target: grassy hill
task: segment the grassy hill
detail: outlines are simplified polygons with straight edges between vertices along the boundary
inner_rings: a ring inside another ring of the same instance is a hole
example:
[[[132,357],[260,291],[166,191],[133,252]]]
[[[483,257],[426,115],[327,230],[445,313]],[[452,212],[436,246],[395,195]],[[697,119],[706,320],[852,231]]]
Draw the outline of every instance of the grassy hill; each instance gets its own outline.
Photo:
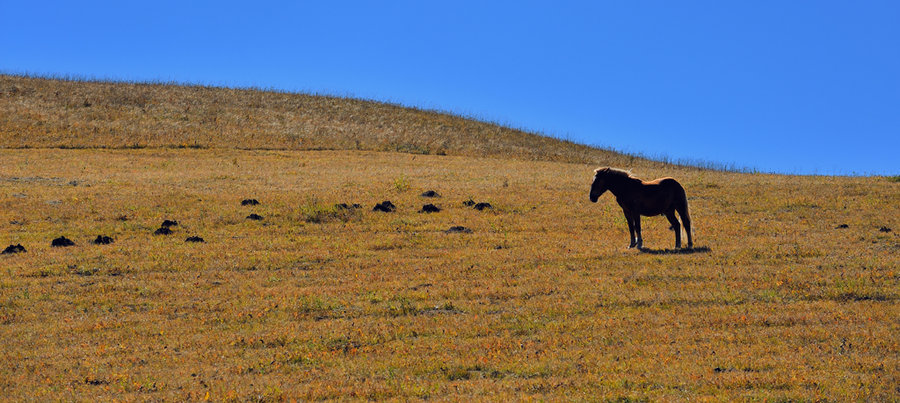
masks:
[[[0,254],[0,396],[12,400],[77,400],[264,401],[332,399],[543,400],[640,401],[654,400],[891,401],[900,397],[900,184],[896,178],[793,176],[733,173],[663,165],[459,118],[381,104],[287,94],[194,87],[68,82],[5,76],[0,90],[0,247],[22,244],[26,252]],[[592,171],[599,162],[630,168],[640,177],[674,176],[688,192],[697,250],[673,251],[674,238],[663,216],[643,220],[645,251],[630,250],[624,217],[610,194],[588,202]],[[170,235],[153,235],[165,219],[178,221]],[[396,205],[394,213],[371,210],[384,199]],[[63,235],[76,245],[53,248],[50,241]],[[464,201],[490,202],[492,208],[478,211]],[[112,237],[112,244],[93,244],[99,234]],[[442,209],[434,214],[420,211],[429,202]],[[453,226],[466,226],[471,232],[449,232]],[[434,189],[441,197],[420,196]],[[251,197],[260,205],[241,205]]]
[[[610,165],[653,165],[650,161],[609,151],[452,115],[371,101],[257,90],[157,84],[69,81],[6,75],[0,75],[0,148],[50,147],[73,148],[122,148],[167,147],[313,150],[331,149],[393,151],[421,154],[484,156],[552,161],[603,163]]]

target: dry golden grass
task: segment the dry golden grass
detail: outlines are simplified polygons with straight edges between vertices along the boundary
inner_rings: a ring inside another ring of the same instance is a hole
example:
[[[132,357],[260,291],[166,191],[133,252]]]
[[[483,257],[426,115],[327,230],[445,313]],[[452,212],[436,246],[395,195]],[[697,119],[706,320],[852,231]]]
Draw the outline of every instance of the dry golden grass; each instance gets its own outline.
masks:
[[[464,118],[428,111],[369,101],[255,90],[224,89],[214,87],[67,81],[6,75],[0,75],[0,148],[129,148],[162,147],[318,150],[337,149],[392,151],[420,154],[442,154],[576,162],[608,163],[614,165],[663,165],[651,161]]]
[[[842,178],[739,174],[672,167],[444,115],[367,102],[285,94],[192,87],[70,82],[0,76],[0,247],[21,243],[28,252],[0,256],[0,397],[11,400],[180,400],[253,401],[333,399],[546,400],[897,400],[900,395],[900,221],[897,177]],[[669,253],[674,240],[663,217],[644,219],[645,253],[629,249],[626,222],[610,194],[593,205],[587,200],[593,167],[599,163],[633,168],[639,177],[675,176],[686,188],[694,221],[696,253]],[[151,235],[165,218],[179,221],[171,236]],[[395,213],[372,212],[372,205],[387,199],[399,207]],[[491,203],[495,208],[479,212],[461,203],[470,198]],[[75,241],[74,248],[50,248],[51,239],[63,235]],[[359,148],[432,154],[342,150],[309,151],[320,148]],[[116,238],[110,246],[89,243],[100,234]],[[427,202],[444,208],[437,214],[417,212]],[[472,234],[444,232],[456,224],[473,229]],[[333,208],[336,203],[362,204],[357,211]],[[443,197],[429,200],[418,195],[432,188]],[[259,198],[260,206],[240,206],[243,198]],[[245,219],[251,212],[265,217],[261,222]],[[195,234],[206,243],[184,242]]]
[[[74,399],[259,400],[340,398],[555,399],[774,399],[893,400],[899,392],[898,235],[877,230],[882,226],[899,228],[897,183],[881,178],[788,177],[675,170],[636,170],[641,177],[673,175],[686,185],[696,226],[696,243],[709,249],[692,255],[629,251],[625,222],[609,194],[593,205],[587,199],[592,165],[350,151],[163,150],[2,150],[3,172],[0,181],[0,241],[25,245],[27,253],[1,256],[0,291],[0,394],[13,399]],[[359,212],[316,223],[303,220],[304,212],[338,203],[362,203]],[[660,250],[674,242],[664,218],[645,219],[645,245]],[[180,222],[171,236],[150,235],[166,217]],[[370,207],[386,198],[399,206],[396,213],[374,213]],[[461,204],[469,198],[492,203],[496,208],[479,212]],[[50,240],[63,234],[76,242],[75,248],[50,248]],[[445,208],[438,214],[417,213],[429,201]],[[472,234],[445,234],[453,224],[472,228]],[[99,234],[115,237],[113,245],[89,244]],[[444,197],[425,200],[418,193],[435,189]],[[241,199],[259,198],[259,207],[240,206]],[[201,235],[207,243],[186,244],[188,235]],[[262,222],[244,219],[252,211],[266,217]]]

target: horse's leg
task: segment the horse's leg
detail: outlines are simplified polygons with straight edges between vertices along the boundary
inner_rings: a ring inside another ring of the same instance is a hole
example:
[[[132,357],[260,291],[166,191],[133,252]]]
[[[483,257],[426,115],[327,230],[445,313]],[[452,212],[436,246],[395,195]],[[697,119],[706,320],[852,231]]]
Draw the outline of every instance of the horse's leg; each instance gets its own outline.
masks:
[[[634,227],[634,222],[630,211],[623,209],[623,212],[625,216],[627,223],[630,235],[630,243],[629,248],[632,248],[636,246],[636,243]]]
[[[673,210],[666,213],[666,216],[669,221],[671,225],[671,229],[675,232],[675,248],[681,248],[681,226],[677,219],[675,215],[675,211]]]
[[[637,237],[635,246],[639,249],[643,248],[642,243],[642,236],[641,231],[640,214],[638,213],[633,213],[634,229]]]
[[[687,236],[687,248],[692,249],[693,245],[692,241],[692,237],[691,220],[686,200],[685,199],[683,206],[678,206],[677,209],[679,214]]]

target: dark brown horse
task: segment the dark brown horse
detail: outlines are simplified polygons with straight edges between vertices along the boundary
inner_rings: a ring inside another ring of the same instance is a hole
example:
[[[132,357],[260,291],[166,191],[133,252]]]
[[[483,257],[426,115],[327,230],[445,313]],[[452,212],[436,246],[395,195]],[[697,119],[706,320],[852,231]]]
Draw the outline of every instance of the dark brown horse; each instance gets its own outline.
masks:
[[[675,179],[667,177],[649,181],[644,181],[632,176],[629,172],[614,168],[604,167],[596,170],[590,193],[590,200],[595,203],[603,193],[608,190],[612,192],[623,211],[629,228],[631,239],[630,248],[643,248],[642,241],[640,219],[641,215],[650,216],[665,215],[671,224],[671,228],[675,233],[675,248],[681,248],[681,228],[675,214],[676,210],[681,217],[688,239],[687,248],[693,248],[691,224],[686,195],[684,189]]]

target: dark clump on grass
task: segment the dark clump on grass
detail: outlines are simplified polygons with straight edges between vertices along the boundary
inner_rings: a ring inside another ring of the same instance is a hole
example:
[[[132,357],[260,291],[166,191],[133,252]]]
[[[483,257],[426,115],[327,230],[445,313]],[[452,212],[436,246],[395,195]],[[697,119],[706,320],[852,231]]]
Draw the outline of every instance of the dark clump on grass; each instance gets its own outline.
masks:
[[[241,205],[244,206],[253,206],[258,205],[260,204],[258,200],[254,199],[245,199],[241,201]]]
[[[26,252],[26,250],[21,244],[18,244],[14,245],[10,245],[1,252],[0,253],[1,254],[8,254],[21,253]]]
[[[841,224],[834,228],[839,229],[844,229],[849,228],[849,225],[847,224]]]
[[[424,204],[420,212],[429,213],[440,212],[441,210],[440,208],[432,204],[426,204],[425,206]]]
[[[91,243],[99,245],[105,245],[110,244],[114,242],[114,239],[108,236],[100,235],[98,235],[96,239]]]
[[[96,274],[100,270],[96,268],[81,268],[75,265],[72,266],[70,266],[70,269],[73,269],[73,273],[79,276],[91,276]]]
[[[246,219],[255,220],[263,220],[263,217],[257,214],[253,213],[252,213],[246,217]]]
[[[377,204],[373,207],[373,211],[388,212],[394,212],[396,209],[396,207],[392,202],[388,201],[384,201],[382,202]]]
[[[852,302],[873,301],[877,301],[881,302],[894,300],[897,299],[897,295],[892,295],[880,293],[872,293],[868,294],[864,293],[860,293],[853,291],[841,293],[826,299],[828,299],[839,302]]]
[[[192,236],[187,238],[186,238],[185,242],[191,242],[200,243],[204,243],[205,241],[204,239],[198,236]]]
[[[419,196],[426,197],[442,197],[435,191],[433,190],[429,190],[424,192]]]
[[[60,237],[55,239],[51,241],[51,247],[63,247],[74,246],[75,244],[74,242],[63,236]]]
[[[159,227],[154,233],[154,235],[169,235],[173,232],[167,227]]]
[[[335,208],[344,210],[348,210],[361,208],[361,205],[356,203],[350,204],[344,203],[340,203],[335,205]]]
[[[482,202],[474,205],[474,209],[481,211],[481,210],[488,209],[492,209],[493,207],[490,203]]]
[[[447,233],[470,233],[474,232],[470,229],[463,226],[454,226],[445,231]]]
[[[173,220],[169,220],[167,219],[162,222],[161,227],[165,227],[166,228],[174,226],[178,226],[178,222]]]
[[[107,385],[110,383],[108,380],[93,378],[85,378],[84,381],[85,384],[96,386],[103,385]],[[86,107],[88,107],[91,105],[86,102]]]
[[[470,198],[462,203],[465,206],[471,207],[475,205],[476,203],[475,201]]]
[[[888,227],[884,226],[883,226],[879,228],[880,233],[881,232],[883,232],[887,233],[892,231],[892,229]]]

